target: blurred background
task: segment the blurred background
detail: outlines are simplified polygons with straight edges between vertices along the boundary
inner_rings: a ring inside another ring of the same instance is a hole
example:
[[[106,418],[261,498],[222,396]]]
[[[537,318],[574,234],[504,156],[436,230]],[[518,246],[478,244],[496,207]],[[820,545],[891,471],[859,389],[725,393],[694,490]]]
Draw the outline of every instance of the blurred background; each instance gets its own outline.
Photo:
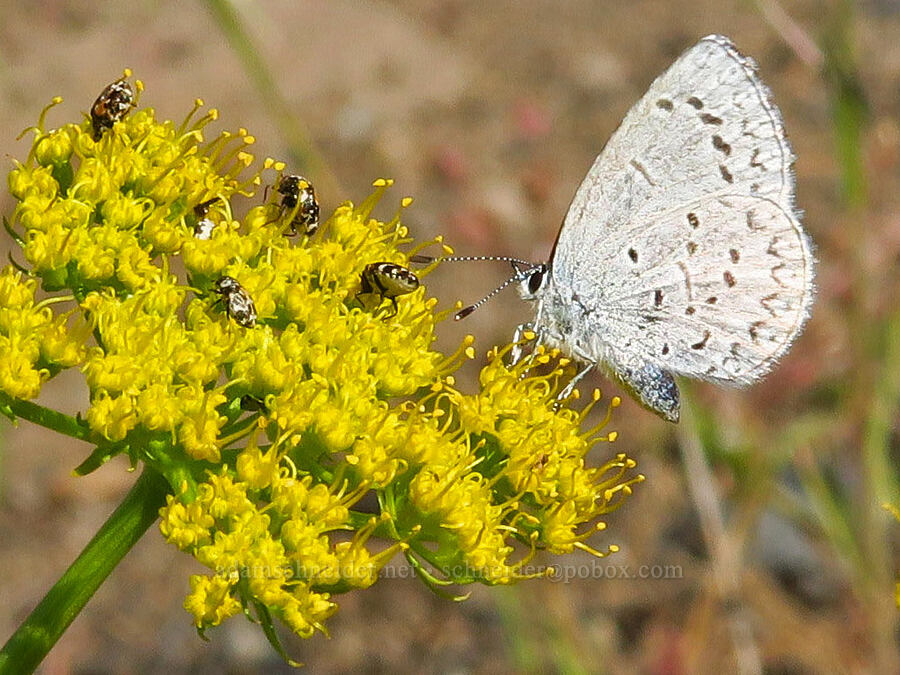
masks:
[[[80,3],[54,0],[38,3],[0,2],[0,157],[25,157],[27,144],[15,139],[55,94],[66,100],[50,114],[50,126],[81,119],[101,89],[129,66],[146,85],[141,104],[180,121],[198,96],[221,111],[219,128],[246,127],[257,137],[256,157],[275,156],[314,181],[325,213],[346,199],[361,202],[378,176],[397,180],[379,215],[390,216],[402,195],[416,197],[404,220],[419,240],[442,233],[460,254],[499,254],[545,261],[575,188],[626,111],[677,55],[707,33],[725,33],[758,62],[795,148],[798,202],[818,251],[818,299],[807,329],[780,367],[761,384],[745,392],[686,385],[688,404],[682,425],[670,426],[626,400],[610,423],[620,436],[613,449],[631,454],[647,478],[596,544],[619,544],[621,552],[603,561],[569,556],[569,582],[532,581],[513,588],[474,588],[464,604],[438,598],[413,578],[383,579],[371,589],[339,598],[340,610],[329,624],[331,638],[289,641],[289,651],[312,672],[733,672],[898,672],[898,613],[894,598],[900,527],[881,504],[899,504],[898,472],[900,381],[900,306],[897,299],[900,246],[900,2],[896,0],[631,0],[520,0],[516,2],[449,0]],[[292,672],[270,649],[258,627],[236,617],[200,641],[181,606],[195,562],[163,541],[154,527],[107,581],[45,661],[42,673]],[[86,543],[135,480],[119,460],[80,480],[70,476],[89,448],[39,429],[0,424],[0,633],[4,641]],[[509,290],[464,322],[440,324],[441,344],[454,347],[465,333],[477,335],[480,356],[491,344],[504,344],[529,309]],[[505,278],[506,266],[438,270],[426,282],[443,306],[476,300]],[[40,401],[73,412],[85,406],[86,392],[77,372],[48,385]],[[480,360],[458,376],[463,389],[473,390]],[[614,396],[618,387],[596,375],[586,383]],[[11,198],[3,191],[0,212],[11,214]]]

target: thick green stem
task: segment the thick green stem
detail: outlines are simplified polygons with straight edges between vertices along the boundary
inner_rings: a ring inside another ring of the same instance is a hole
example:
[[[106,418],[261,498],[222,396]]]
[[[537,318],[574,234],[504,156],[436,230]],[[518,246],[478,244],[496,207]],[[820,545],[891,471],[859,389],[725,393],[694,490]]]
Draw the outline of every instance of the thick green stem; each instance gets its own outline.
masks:
[[[0,675],[32,673],[97,589],[138,540],[157,519],[159,509],[164,505],[169,486],[162,476],[146,468],[127,496],[77,558],[12,636],[0,652]]]

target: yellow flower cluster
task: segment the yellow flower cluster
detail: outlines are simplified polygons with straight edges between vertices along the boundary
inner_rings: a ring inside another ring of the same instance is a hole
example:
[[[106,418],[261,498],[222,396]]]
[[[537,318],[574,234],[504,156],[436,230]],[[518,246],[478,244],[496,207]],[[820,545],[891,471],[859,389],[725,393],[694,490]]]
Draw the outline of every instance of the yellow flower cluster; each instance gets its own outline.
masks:
[[[60,370],[80,363],[84,354],[83,342],[87,336],[86,325],[70,325],[71,313],[54,314],[49,301],[35,302],[36,280],[28,278],[11,266],[0,269],[0,391],[14,398],[29,399],[37,396],[44,381]]]
[[[363,546],[378,522],[374,517],[368,524],[355,528],[350,508],[366,490],[362,487],[348,493],[335,492],[309,475],[300,478],[284,463],[285,455],[272,446],[264,452],[252,441],[237,457],[233,471],[224,470],[200,484],[196,498],[188,504],[171,495],[162,513],[161,532],[170,540],[216,573],[211,576],[194,576],[191,581],[192,591],[184,604],[200,628],[216,625],[242,607],[236,597],[272,612],[300,636],[308,636],[316,629],[324,630],[323,621],[337,609],[327,593],[313,589],[334,588],[342,591],[370,586],[376,580],[379,569],[406,544],[396,543],[373,555]],[[329,535],[336,531],[356,529],[349,541],[333,542]]]
[[[82,416],[98,447],[89,469],[122,451],[166,476],[173,491],[161,513],[162,535],[210,569],[209,575],[193,577],[185,606],[201,631],[249,608],[268,626],[274,615],[301,636],[311,635],[336,609],[333,595],[372,585],[388,560],[400,551],[428,583],[507,583],[548,573],[525,567],[537,550],[566,554],[577,547],[604,556],[584,542],[642,478],[623,454],[595,467],[586,460],[593,442],[615,440],[615,432],[601,435],[610,415],[586,432],[579,430],[594,400],[580,413],[558,405],[556,397],[570,364],[542,350],[514,367],[505,366],[503,352],[490,353],[477,395],[458,392],[452,374],[462,360],[475,356],[470,337],[450,357],[433,350],[436,323],[445,317],[422,286],[393,298],[364,297],[360,276],[371,262],[407,264],[414,249],[399,216],[409,200],[386,222],[371,217],[391,181],[377,180],[373,194],[359,205],[344,203],[313,233],[289,239],[292,215],[276,199],[250,205],[265,171],[283,172],[283,164],[270,160],[246,178],[253,138],[243,130],[205,141],[205,128],[218,117],[214,110],[192,123],[200,102],[182,124],[156,120],[152,108],[137,109],[93,132],[89,120],[45,132],[43,113],[27,160],[13,168],[7,183],[18,204],[7,228],[20,244],[29,269],[0,271],[0,396],[23,400],[37,396],[41,383],[64,367],[81,366],[92,402]],[[226,276],[236,283],[253,312],[239,316],[219,284]],[[212,220],[209,236],[196,236],[200,217]],[[67,294],[35,301],[38,279],[44,291]]]

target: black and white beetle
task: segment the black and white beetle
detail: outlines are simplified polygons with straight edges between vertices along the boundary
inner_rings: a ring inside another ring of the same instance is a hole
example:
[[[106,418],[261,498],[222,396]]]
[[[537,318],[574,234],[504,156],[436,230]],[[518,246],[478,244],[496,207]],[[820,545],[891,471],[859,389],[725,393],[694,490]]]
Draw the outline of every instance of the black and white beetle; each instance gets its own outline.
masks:
[[[213,291],[221,296],[220,300],[225,306],[226,314],[242,327],[251,328],[256,325],[257,313],[252,299],[248,293],[237,280],[229,276],[223,276],[215,281]]]
[[[115,123],[123,119],[134,105],[135,91],[126,79],[122,78],[108,85],[100,94],[91,107],[92,136],[94,141],[99,141],[106,130],[112,128]]]
[[[362,272],[360,283],[361,289],[359,294],[378,294],[383,299],[390,299],[394,309],[394,315],[398,312],[398,307],[396,301],[397,296],[413,292],[419,287],[418,277],[405,267],[391,262],[375,262],[367,265]]]
[[[300,232],[309,236],[315,233],[319,225],[319,206],[313,185],[305,177],[290,174],[282,176],[277,185],[276,190],[282,197],[278,219],[286,212],[295,212],[290,224],[290,231],[285,234],[290,237],[298,234],[298,226]]]
[[[209,240],[215,227],[215,223],[207,217],[211,206],[221,198],[215,197],[197,204],[193,209],[196,220],[193,232],[195,238],[201,240]]]

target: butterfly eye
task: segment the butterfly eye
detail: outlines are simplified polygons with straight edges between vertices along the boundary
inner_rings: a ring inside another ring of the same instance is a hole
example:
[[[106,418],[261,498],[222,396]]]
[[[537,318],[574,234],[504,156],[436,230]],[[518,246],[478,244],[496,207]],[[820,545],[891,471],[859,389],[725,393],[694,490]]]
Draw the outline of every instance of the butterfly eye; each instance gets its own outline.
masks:
[[[529,275],[527,282],[527,286],[529,294],[534,295],[538,292],[543,284],[544,279],[547,269],[545,265],[542,265]]]

